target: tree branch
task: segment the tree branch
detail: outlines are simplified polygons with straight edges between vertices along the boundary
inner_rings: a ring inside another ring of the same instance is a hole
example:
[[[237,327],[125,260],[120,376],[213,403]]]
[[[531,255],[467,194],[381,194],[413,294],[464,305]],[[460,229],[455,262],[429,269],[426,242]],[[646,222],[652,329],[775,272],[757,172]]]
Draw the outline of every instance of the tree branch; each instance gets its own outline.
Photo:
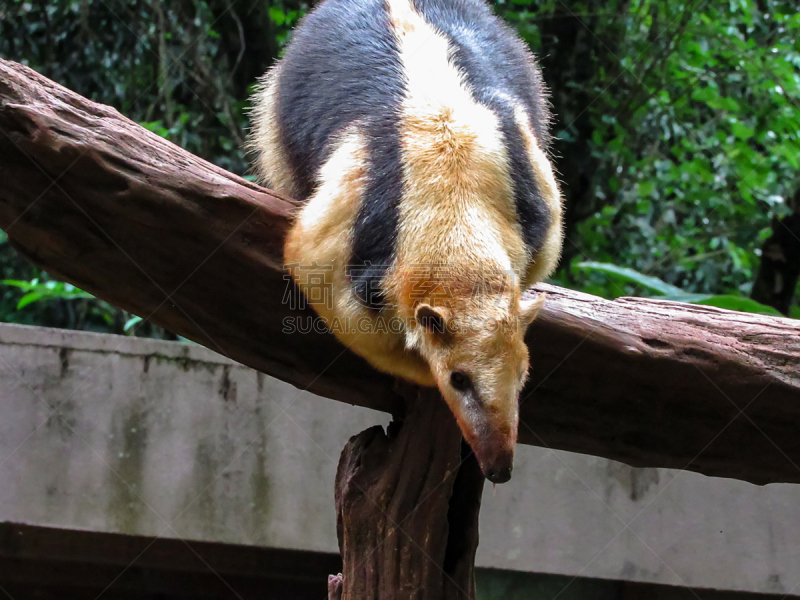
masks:
[[[121,116],[116,110],[91,102],[16,63],[0,60],[0,225],[21,253],[49,272],[123,308],[252,367],[320,395],[385,411],[399,411],[401,404],[390,377],[374,370],[322,329],[311,310],[294,310],[284,301],[288,283],[282,266],[282,242],[298,203],[245,181],[192,155]],[[626,298],[612,301],[542,284],[549,296],[543,312],[527,336],[532,362],[530,384],[522,394],[520,442],[604,456],[639,466],[675,467],[756,482],[800,482],[800,322],[664,301]],[[285,317],[302,319],[318,328],[304,334],[283,332]]]

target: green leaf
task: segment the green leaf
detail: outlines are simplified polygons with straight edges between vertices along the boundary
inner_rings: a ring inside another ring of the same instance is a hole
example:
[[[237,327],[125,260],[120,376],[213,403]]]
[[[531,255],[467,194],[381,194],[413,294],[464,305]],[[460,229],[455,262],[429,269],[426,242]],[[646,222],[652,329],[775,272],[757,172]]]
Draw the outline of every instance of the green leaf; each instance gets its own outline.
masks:
[[[680,295],[684,294],[683,290],[664,281],[656,277],[645,275],[633,269],[610,264],[590,261],[576,263],[575,268],[591,270],[604,273],[651,290],[663,295]]]
[[[3,280],[2,283],[6,285],[17,287],[25,291],[31,290],[35,285],[36,280],[31,281],[19,280]]]
[[[742,140],[746,140],[750,138],[754,135],[754,130],[751,128],[739,122],[736,122],[731,124],[732,133],[738,138]]]
[[[18,280],[3,280],[2,283],[11,286],[16,287],[27,293],[20,299],[17,305],[18,310],[28,305],[41,300],[62,299],[66,300],[81,299],[90,299],[95,297],[70,284],[53,280],[41,282],[36,278],[30,281]]]
[[[29,292],[22,297],[18,302],[16,307],[18,311],[19,310],[30,304],[35,302],[44,298],[46,294],[39,292]]]
[[[132,328],[143,320],[140,316],[134,316],[127,320],[122,329],[127,332],[132,329]]]
[[[271,19],[276,25],[280,26],[284,24],[286,20],[286,15],[282,9],[274,6],[269,9],[269,15]]]
[[[742,312],[755,313],[771,315],[780,317],[784,316],[776,308],[762,304],[750,298],[730,295],[716,295],[704,300],[695,303],[706,305]]]
[[[145,121],[138,123],[143,127],[156,134],[162,137],[168,137],[169,131],[163,124],[161,120],[156,121]]]

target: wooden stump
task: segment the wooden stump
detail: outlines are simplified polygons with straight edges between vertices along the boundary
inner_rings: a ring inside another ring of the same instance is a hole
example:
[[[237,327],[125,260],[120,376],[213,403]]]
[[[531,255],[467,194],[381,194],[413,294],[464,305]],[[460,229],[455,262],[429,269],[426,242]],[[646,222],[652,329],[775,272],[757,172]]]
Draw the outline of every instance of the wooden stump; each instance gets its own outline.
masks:
[[[484,479],[474,455],[465,443],[451,413],[436,390],[416,389],[406,395],[406,414],[402,422],[394,421],[386,432],[379,426],[368,429],[350,439],[341,455],[336,480],[337,531],[343,564],[342,575],[329,577],[329,598],[346,600],[395,599],[434,600],[472,600],[474,596],[474,560],[478,542],[478,519]]]

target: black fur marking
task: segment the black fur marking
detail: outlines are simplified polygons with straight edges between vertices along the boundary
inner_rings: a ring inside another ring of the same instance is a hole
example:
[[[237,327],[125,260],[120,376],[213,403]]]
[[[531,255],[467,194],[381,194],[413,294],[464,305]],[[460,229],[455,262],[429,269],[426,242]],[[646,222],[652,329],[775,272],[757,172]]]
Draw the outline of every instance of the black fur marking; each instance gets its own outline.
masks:
[[[316,174],[330,154],[335,136],[357,121],[367,138],[369,161],[367,189],[355,224],[351,263],[351,279],[356,295],[368,306],[377,309],[384,303],[379,283],[393,259],[398,229],[398,213],[402,190],[402,169],[400,153],[399,115],[405,84],[399,53],[389,20],[388,10],[383,0],[326,0],[304,19],[298,28],[284,58],[277,89],[279,126],[283,143],[301,195],[304,199],[313,193]]]
[[[506,25],[480,0],[412,0],[416,8],[428,23],[447,37],[454,51],[453,62],[465,75],[474,99],[492,110],[499,117],[511,164],[511,176],[514,187],[515,202],[526,245],[533,254],[541,248],[551,223],[551,216],[538,187],[525,147],[524,139],[514,119],[512,99],[518,101],[526,111],[536,137],[545,147],[549,142],[548,126],[549,115],[545,102],[541,75],[526,47]]]
[[[367,140],[369,161],[367,188],[355,223],[349,273],[355,295],[367,306],[378,311],[385,304],[380,282],[394,259],[402,188],[401,142],[399,132],[400,110],[406,83],[384,0],[325,0],[301,22],[285,55],[277,87],[278,123],[281,137],[301,198],[313,194],[317,172],[331,153],[335,136],[357,121]],[[451,41],[456,66],[465,73],[474,99],[494,111],[499,118],[510,158],[516,206],[525,242],[532,254],[540,249],[552,219],[538,189],[525,149],[524,140],[515,123],[510,98],[524,105],[539,142],[546,145],[549,116],[543,96],[541,76],[522,42],[479,0],[412,0],[426,21]]]
[[[368,183],[355,225],[351,264],[363,266],[361,275],[351,277],[354,293],[366,307],[379,311],[386,303],[380,283],[393,261],[396,246],[399,218],[399,206],[402,195],[401,141],[399,131],[399,113],[396,117],[374,125],[369,142],[370,168],[368,174]]]

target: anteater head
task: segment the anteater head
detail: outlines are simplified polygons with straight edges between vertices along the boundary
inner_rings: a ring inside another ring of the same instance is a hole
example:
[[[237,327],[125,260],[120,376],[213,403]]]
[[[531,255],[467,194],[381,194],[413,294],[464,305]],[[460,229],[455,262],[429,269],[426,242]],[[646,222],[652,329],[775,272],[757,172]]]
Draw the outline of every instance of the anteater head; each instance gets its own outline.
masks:
[[[526,381],[529,364],[529,354],[523,338],[527,327],[536,317],[544,302],[544,293],[531,300],[520,300],[518,294],[511,301],[505,296],[494,301],[483,298],[438,305],[421,301],[415,308],[415,346],[427,361],[439,389],[456,418],[464,437],[472,448],[486,477],[495,484],[510,480],[519,419],[519,395]]]

